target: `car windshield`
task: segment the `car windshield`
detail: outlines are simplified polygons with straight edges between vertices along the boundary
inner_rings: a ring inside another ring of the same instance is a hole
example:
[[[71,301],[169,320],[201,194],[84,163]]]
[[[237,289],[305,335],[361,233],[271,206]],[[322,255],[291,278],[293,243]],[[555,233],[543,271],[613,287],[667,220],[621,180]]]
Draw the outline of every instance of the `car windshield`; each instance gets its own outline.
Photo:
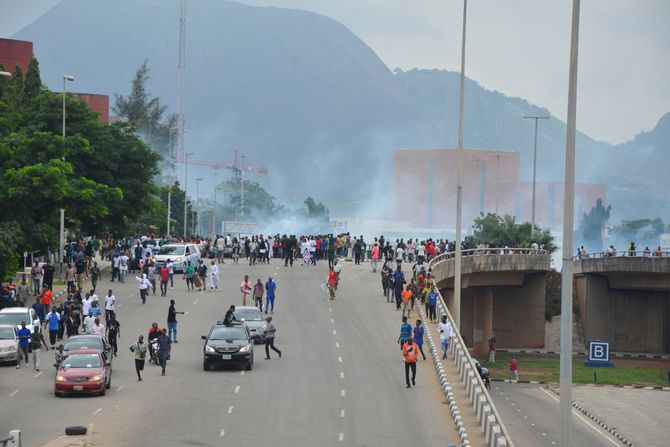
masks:
[[[247,335],[245,329],[242,327],[220,327],[213,330],[209,340],[247,340]]]
[[[85,338],[83,339],[76,339],[70,340],[64,345],[64,349],[67,350],[84,349],[88,348],[93,349],[102,349],[102,341],[98,338]]]
[[[263,317],[261,313],[257,310],[243,310],[241,311],[236,311],[234,314],[237,319],[241,321],[263,321]]]
[[[159,249],[158,255],[178,255],[176,256],[184,255],[185,250],[185,246],[164,246]]]
[[[28,325],[30,324],[30,320],[29,316],[27,312],[23,313],[0,313],[0,324],[16,325],[20,325],[22,321]]]
[[[62,367],[65,368],[99,368],[101,365],[100,357],[96,354],[74,354],[67,357],[63,362]]]
[[[14,330],[10,328],[0,328],[0,340],[13,340],[15,339]]]

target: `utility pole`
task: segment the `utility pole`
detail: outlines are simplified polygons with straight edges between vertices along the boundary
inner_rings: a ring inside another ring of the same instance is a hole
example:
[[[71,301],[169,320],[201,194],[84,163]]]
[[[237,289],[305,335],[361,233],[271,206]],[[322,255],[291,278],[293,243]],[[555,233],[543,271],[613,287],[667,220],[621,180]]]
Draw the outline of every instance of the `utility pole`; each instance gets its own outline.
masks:
[[[458,160],[457,193],[456,228],[454,287],[454,300],[452,313],[456,326],[455,330],[460,332],[461,294],[461,274],[462,254],[461,250],[462,236],[461,232],[462,224],[462,184],[463,180],[464,124],[464,94],[466,33],[467,0],[464,0],[463,9],[462,43],[461,62],[460,85],[459,116],[458,143]]]
[[[172,187],[174,183],[175,171],[175,166],[177,154],[183,155],[184,149],[184,114],[183,91],[183,85],[185,73],[185,37],[186,15],[186,5],[185,0],[179,0],[180,11],[179,32],[178,64],[177,71],[177,99],[176,122],[176,132],[175,145],[170,147],[170,185],[168,189],[168,206],[167,231],[169,239],[170,227],[170,217],[171,197]],[[186,185],[185,183],[184,222],[184,237],[186,237],[186,206],[187,202],[186,195]],[[185,171],[188,167],[185,163]]]
[[[60,232],[59,237],[59,252],[60,274],[60,279],[64,278],[63,262],[65,239],[65,208],[60,208],[60,224],[59,228]],[[65,144],[66,127],[65,129],[66,121],[66,101],[67,81],[72,82],[76,79],[70,75],[63,75],[63,84],[62,107],[62,132],[63,144]]]
[[[574,212],[575,160],[576,114],[577,75],[579,31],[580,0],[573,0],[569,79],[568,103],[567,114],[566,155],[564,189],[562,264],[561,318],[560,343],[561,350],[560,361],[560,447],[571,447],[572,389],[572,317],[573,287],[572,264]]]
[[[524,116],[523,119],[532,119],[535,121],[534,126],[534,142],[533,163],[532,186],[532,199],[531,222],[531,239],[533,239],[535,232],[535,217],[536,195],[536,172],[537,150],[537,143],[538,121],[540,119],[550,119],[546,116]]]

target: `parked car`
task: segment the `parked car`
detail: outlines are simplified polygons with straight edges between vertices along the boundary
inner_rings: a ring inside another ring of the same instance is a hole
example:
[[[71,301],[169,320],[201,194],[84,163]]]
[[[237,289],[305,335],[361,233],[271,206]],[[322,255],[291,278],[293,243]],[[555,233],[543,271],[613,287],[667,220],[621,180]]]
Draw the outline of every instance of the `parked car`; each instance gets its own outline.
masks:
[[[77,335],[69,338],[64,345],[64,352],[68,353],[71,351],[87,351],[85,350],[101,351],[105,353],[109,358],[110,363],[113,357],[112,354],[112,349],[106,338],[98,335]]]
[[[6,324],[4,325],[0,325],[0,362],[11,362],[16,365],[20,361],[18,333],[16,326],[11,324]]]
[[[35,325],[39,327],[39,331],[41,332],[41,322],[34,309],[27,307],[11,307],[0,310],[0,325],[7,325],[7,324],[16,326],[17,330],[21,328],[21,322],[25,322],[27,329],[28,327],[33,334]]]
[[[187,261],[191,261],[192,266],[196,266],[200,257],[200,250],[196,244],[168,244],[162,246],[155,255],[156,265],[157,268],[161,268],[169,258],[173,264],[173,270],[176,272],[183,272],[185,266]]]
[[[263,332],[266,323],[262,314],[258,308],[254,306],[238,306],[235,310],[234,315],[236,319],[246,324],[252,337],[256,343],[264,343],[265,339],[265,335]]]
[[[62,361],[57,371],[55,380],[54,393],[56,397],[62,396],[68,394],[94,394],[105,395],[107,389],[111,387],[112,364],[111,360],[104,351],[88,349],[86,350],[71,350]]]
[[[248,370],[252,370],[254,358],[253,353],[253,340],[248,328],[244,323],[233,322],[232,324],[223,324],[223,322],[218,322],[212,326],[208,335],[200,337],[205,341],[203,348],[203,370],[208,371],[215,365],[235,364],[244,366]]]

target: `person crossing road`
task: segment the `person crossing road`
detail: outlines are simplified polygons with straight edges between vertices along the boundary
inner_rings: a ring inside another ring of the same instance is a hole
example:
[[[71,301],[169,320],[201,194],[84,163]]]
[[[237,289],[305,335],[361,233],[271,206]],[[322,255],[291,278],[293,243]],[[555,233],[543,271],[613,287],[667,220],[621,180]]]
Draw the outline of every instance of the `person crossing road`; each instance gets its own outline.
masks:
[[[276,328],[272,320],[273,320],[271,316],[266,317],[265,336],[265,344],[266,360],[270,360],[270,349],[271,349],[278,354],[280,359],[282,356],[282,352],[274,346],[274,342],[276,334]]]

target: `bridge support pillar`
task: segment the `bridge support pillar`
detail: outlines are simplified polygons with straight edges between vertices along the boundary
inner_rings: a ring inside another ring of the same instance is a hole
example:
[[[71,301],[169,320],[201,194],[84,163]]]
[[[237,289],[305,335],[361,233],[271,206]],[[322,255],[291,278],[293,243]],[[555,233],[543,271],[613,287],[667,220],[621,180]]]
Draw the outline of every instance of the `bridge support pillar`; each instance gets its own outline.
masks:
[[[475,355],[485,355],[488,351],[488,341],[493,335],[493,288],[479,288],[475,293],[474,300],[475,300],[473,330],[473,345]]]

